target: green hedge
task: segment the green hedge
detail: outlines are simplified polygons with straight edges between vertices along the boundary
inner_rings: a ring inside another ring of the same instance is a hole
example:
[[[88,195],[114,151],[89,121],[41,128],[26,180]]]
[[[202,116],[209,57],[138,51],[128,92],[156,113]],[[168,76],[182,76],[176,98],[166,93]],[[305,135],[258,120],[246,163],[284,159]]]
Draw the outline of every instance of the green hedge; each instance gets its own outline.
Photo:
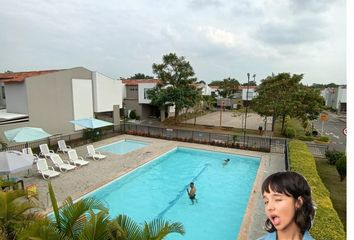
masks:
[[[289,143],[289,158],[291,171],[295,171],[301,173],[307,180],[312,190],[313,199],[317,208],[313,226],[310,231],[314,239],[334,239],[338,240],[345,239],[345,234],[343,225],[337,213],[334,209],[329,196],[329,192],[321,180],[317,172],[314,156],[309,151],[306,144],[298,140],[294,140]]]

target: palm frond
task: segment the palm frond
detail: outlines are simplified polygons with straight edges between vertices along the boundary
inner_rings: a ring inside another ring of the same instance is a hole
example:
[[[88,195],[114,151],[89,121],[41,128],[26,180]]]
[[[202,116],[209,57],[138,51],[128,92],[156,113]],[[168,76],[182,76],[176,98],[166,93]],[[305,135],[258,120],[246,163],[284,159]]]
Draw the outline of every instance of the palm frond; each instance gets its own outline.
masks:
[[[109,216],[106,212],[102,211],[96,214],[91,210],[89,212],[89,221],[86,222],[83,230],[79,236],[78,240],[104,240],[109,239],[110,232],[109,229],[108,225],[109,221]]]
[[[150,222],[149,223],[145,222],[144,227],[144,239],[155,240],[160,240],[165,238],[168,234],[173,233],[178,233],[184,236],[185,232],[183,225],[179,222],[170,224],[169,222],[162,219],[155,219]]]
[[[140,240],[143,233],[140,225],[127,216],[125,215],[120,215],[115,218],[115,219],[111,220],[110,226],[111,230],[111,238],[117,240]]]

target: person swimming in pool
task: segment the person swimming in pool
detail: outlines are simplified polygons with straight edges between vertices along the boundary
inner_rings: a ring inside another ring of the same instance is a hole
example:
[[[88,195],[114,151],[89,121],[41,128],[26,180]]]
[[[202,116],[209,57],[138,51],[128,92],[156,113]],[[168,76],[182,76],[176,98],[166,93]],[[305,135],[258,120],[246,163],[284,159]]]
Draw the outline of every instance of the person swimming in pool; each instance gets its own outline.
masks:
[[[193,182],[191,182],[189,186],[189,190],[187,187],[187,192],[189,197],[192,202],[193,205],[195,200],[197,202],[198,202],[196,198],[196,188]]]
[[[228,164],[230,160],[229,158],[228,158],[224,160],[223,164],[224,166]]]

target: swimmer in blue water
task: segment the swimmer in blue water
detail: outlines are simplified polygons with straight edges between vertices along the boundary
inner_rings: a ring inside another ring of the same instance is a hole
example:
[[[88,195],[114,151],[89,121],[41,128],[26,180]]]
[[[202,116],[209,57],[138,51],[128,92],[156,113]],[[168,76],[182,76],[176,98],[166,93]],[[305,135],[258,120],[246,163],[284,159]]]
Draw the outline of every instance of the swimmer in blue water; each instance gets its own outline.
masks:
[[[229,163],[230,159],[228,158],[223,161],[223,166],[227,165]]]
[[[189,186],[189,190],[187,187],[187,192],[189,197],[192,202],[193,205],[195,200],[197,202],[198,202],[196,198],[196,188],[193,182],[191,182]]]

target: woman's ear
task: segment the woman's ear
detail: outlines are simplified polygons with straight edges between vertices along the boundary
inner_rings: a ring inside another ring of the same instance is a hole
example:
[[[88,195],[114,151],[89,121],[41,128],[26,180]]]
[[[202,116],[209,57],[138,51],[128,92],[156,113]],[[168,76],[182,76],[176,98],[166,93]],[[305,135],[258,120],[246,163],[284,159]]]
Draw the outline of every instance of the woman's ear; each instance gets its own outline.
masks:
[[[296,209],[300,208],[303,204],[303,199],[300,195],[296,200],[295,203],[295,207]]]

